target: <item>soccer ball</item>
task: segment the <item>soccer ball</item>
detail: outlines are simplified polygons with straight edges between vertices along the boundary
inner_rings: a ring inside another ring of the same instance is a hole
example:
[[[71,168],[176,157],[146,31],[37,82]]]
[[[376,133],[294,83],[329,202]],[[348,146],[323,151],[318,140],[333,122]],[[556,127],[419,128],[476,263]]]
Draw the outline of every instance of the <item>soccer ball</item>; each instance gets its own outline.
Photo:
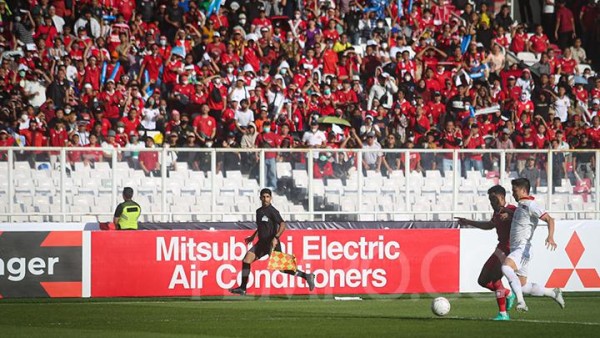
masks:
[[[450,311],[451,307],[450,303],[447,298],[441,297],[437,297],[432,301],[431,308],[433,313],[438,316],[443,316],[447,315]]]

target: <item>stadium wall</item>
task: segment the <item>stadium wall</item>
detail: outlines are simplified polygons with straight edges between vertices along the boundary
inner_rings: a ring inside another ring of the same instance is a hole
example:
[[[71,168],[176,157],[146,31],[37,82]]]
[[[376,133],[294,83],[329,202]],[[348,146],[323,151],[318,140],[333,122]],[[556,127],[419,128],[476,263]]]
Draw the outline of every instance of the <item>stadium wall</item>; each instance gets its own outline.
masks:
[[[0,297],[117,297],[176,296],[195,297],[227,295],[226,289],[234,285],[239,277],[240,260],[247,247],[242,241],[249,231],[171,230],[117,232],[113,231],[81,231],[87,227],[84,223],[63,225],[29,224],[13,232],[14,225],[0,224]],[[324,295],[349,294],[397,294],[481,292],[486,290],[477,285],[477,278],[482,265],[492,252],[496,243],[495,232],[472,229],[408,229],[364,230],[289,230],[284,237],[284,251],[296,253],[299,268],[317,273],[317,288],[313,294]],[[560,248],[549,252],[543,245],[547,230],[543,227],[536,231],[530,279],[550,287],[561,287],[567,291],[600,291],[600,248],[596,245],[600,239],[600,228],[595,221],[559,221],[555,237]],[[307,288],[299,279],[266,270],[266,259],[254,264],[250,282],[252,295],[293,295],[308,294]]]

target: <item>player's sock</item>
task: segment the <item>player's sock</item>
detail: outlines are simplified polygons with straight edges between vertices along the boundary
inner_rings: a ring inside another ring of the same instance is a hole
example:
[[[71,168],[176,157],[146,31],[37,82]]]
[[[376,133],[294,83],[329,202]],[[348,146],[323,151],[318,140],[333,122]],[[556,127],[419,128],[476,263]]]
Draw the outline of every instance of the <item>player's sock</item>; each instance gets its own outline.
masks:
[[[306,273],[300,270],[295,270],[297,271],[291,270],[282,270],[281,272],[295,276],[302,277],[300,278],[306,279]]]
[[[500,313],[506,313],[507,310],[506,305],[506,291],[503,289],[496,291],[496,298]]]
[[[555,296],[555,292],[551,289],[545,288],[539,284],[529,282],[522,286],[522,290],[524,294],[529,294],[529,295],[541,297],[544,296],[552,298],[556,297]]]
[[[240,287],[241,288],[245,290],[246,290],[248,279],[250,272],[250,264],[243,262],[242,267],[242,275]]]
[[[502,267],[502,271],[504,275],[508,280],[511,288],[517,298],[517,302],[520,303],[524,303],[523,293],[521,287],[520,279],[519,278],[511,267],[507,265],[503,265]]]

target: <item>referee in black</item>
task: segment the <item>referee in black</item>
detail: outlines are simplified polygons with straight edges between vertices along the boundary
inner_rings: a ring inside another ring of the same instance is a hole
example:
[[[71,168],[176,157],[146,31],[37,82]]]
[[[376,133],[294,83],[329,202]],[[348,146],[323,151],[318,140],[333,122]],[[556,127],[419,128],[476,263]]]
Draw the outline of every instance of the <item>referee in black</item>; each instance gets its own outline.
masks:
[[[251,269],[251,264],[266,255],[270,254],[272,249],[276,251],[281,251],[280,238],[286,228],[286,225],[278,210],[272,206],[271,202],[272,198],[272,191],[266,188],[261,190],[260,197],[262,203],[262,207],[256,210],[256,214],[257,230],[250,236],[245,239],[245,243],[252,243],[258,233],[259,241],[247,252],[242,262],[242,278],[240,286],[236,288],[228,289],[233,294],[245,295],[248,279]],[[284,270],[281,272],[300,277],[306,280],[310,291],[314,290],[315,284],[315,278],[314,274],[308,274],[299,270]]]

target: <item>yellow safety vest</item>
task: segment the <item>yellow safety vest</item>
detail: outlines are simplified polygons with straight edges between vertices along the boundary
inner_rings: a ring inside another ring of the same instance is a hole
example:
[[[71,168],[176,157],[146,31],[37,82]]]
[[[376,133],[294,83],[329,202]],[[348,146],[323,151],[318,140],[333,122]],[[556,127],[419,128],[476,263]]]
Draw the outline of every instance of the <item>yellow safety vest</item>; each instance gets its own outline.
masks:
[[[132,201],[125,201],[123,205],[123,210],[118,222],[120,229],[129,229],[138,230],[138,219],[141,213],[141,207],[136,203]]]

